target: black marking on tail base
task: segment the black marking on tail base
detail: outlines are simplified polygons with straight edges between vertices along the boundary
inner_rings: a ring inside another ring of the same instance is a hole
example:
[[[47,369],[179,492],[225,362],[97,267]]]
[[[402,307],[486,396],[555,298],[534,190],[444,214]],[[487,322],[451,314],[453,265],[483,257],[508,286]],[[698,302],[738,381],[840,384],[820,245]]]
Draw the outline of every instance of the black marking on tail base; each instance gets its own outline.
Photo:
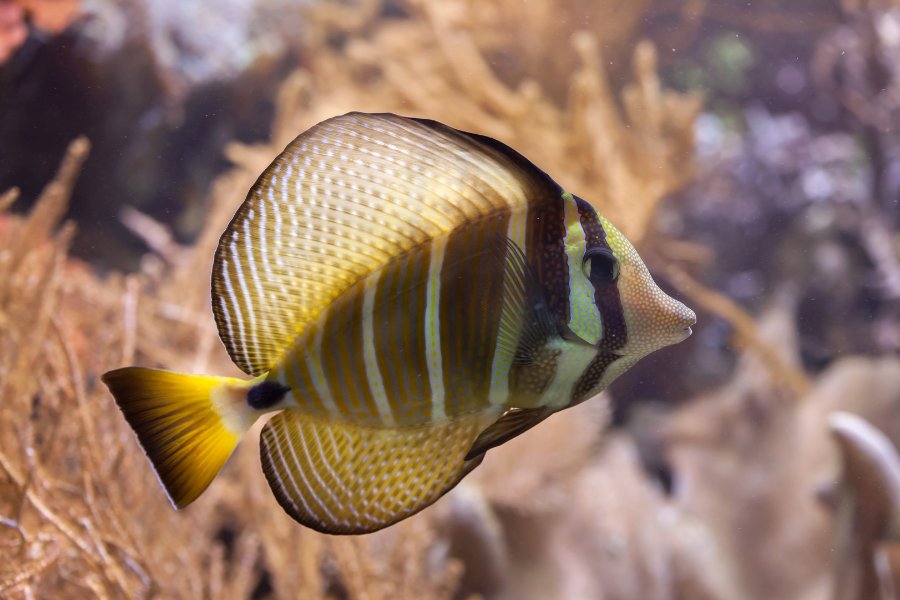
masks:
[[[276,381],[266,380],[250,388],[247,397],[248,404],[253,408],[259,410],[264,410],[273,406],[280,402],[287,393],[292,389]]]

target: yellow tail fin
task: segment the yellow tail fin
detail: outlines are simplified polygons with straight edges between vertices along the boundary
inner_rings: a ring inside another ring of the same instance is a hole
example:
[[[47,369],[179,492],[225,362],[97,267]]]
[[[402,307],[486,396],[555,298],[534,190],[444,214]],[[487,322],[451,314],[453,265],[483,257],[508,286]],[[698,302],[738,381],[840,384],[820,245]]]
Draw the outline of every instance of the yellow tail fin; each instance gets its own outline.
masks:
[[[246,394],[252,383],[232,378],[190,375],[137,367],[127,367],[105,373],[102,378],[137,436],[172,504],[177,508],[183,508],[192,502],[207,488],[234,450],[239,440],[258,415],[246,406]]]

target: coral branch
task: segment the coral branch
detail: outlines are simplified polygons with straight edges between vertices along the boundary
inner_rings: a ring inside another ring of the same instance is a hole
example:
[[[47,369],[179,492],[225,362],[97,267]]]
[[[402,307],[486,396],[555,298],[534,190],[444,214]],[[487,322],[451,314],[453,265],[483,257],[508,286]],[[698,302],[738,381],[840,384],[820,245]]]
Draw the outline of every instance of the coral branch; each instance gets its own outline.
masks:
[[[703,308],[729,322],[734,328],[733,340],[737,350],[748,349],[757,355],[776,380],[781,382],[797,398],[801,397],[809,390],[810,384],[809,378],[800,370],[789,365],[779,357],[778,353],[759,337],[757,333],[758,326],[755,320],[736,303],[721,293],[704,286],[679,267],[672,265],[664,267],[665,274],[675,287]]]

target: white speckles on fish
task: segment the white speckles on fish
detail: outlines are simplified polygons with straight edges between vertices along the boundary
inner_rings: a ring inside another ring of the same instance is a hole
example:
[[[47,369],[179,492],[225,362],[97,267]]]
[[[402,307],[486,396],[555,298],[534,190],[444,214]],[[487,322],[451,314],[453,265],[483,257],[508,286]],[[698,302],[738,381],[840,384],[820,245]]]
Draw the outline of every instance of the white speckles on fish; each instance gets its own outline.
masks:
[[[551,414],[593,396],[647,353],[688,336],[695,314],[658,289],[631,244],[587,203],[563,190],[529,161],[502,143],[432,122],[384,114],[351,113],[319,123],[295,139],[260,176],[219,241],[213,269],[212,302],[219,333],[232,359],[252,380],[186,375],[133,367],[110,371],[103,378],[140,440],[172,502],[179,508],[191,502],[208,486],[248,428],[260,415],[277,411],[262,430],[261,455],[264,473],[280,505],[300,523],[328,533],[364,533],[388,526],[430,505],[480,463],[485,452],[534,426]]]

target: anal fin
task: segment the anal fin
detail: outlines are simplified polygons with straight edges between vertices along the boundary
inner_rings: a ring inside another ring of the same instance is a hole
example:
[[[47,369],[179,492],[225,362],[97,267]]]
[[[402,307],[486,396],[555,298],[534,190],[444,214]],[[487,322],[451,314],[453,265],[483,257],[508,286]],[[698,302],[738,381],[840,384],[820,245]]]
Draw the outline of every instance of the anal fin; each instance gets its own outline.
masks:
[[[268,421],[261,434],[261,456],[264,473],[279,503],[290,516],[300,523],[321,532],[333,534],[362,534],[384,528],[427,507],[448,491],[481,462],[482,455],[468,461],[466,454],[479,433],[497,416],[493,411],[456,419],[446,423],[417,427],[378,429],[308,417],[293,410],[285,410]]]
[[[551,415],[555,410],[545,407],[537,407],[533,408],[512,408],[506,411],[497,421],[482,432],[477,438],[465,456],[465,460],[474,460],[483,456],[485,452],[506,442],[533,427]]]

